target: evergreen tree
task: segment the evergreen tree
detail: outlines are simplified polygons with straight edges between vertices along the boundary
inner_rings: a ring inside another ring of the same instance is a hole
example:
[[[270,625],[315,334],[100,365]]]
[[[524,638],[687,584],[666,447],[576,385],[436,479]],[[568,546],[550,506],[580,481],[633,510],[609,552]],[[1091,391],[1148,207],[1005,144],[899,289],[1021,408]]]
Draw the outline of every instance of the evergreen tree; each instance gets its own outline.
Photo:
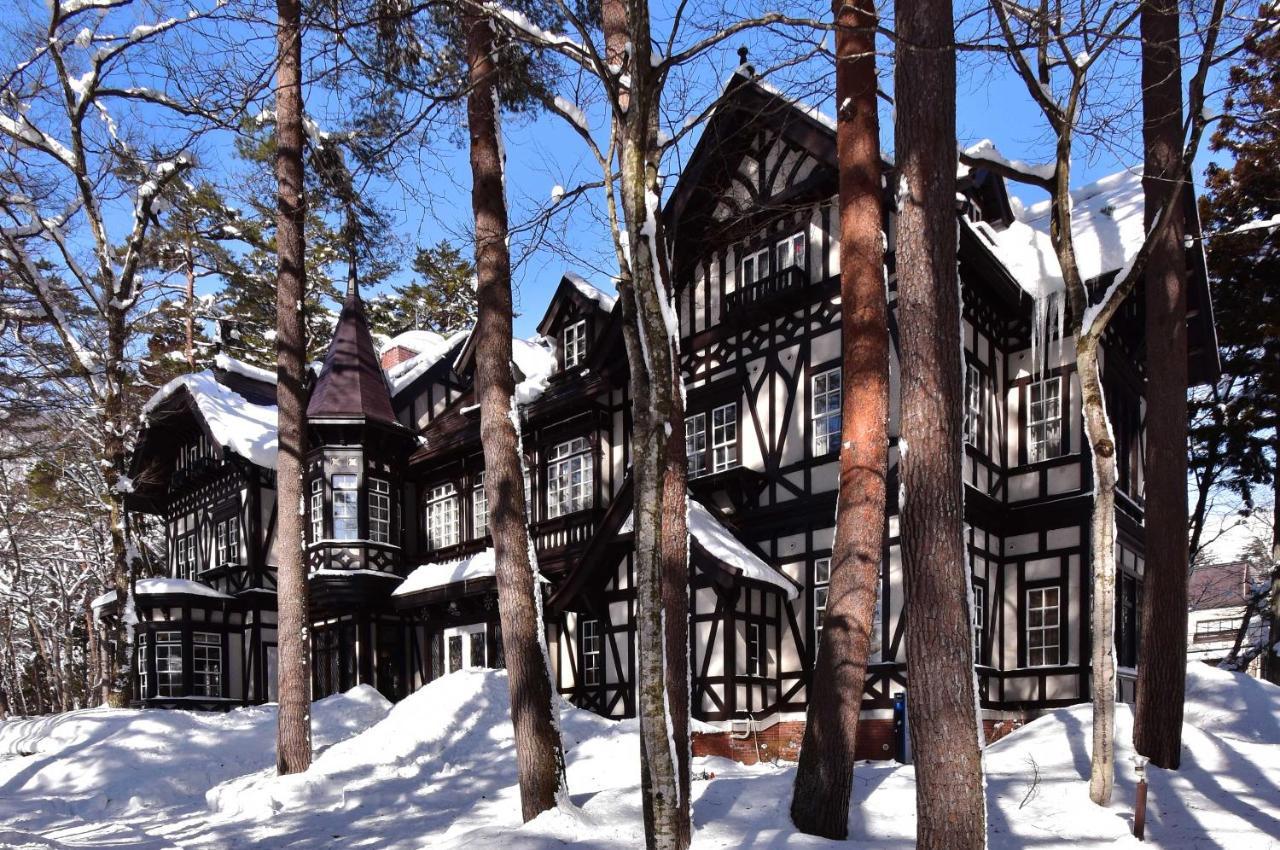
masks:
[[[420,277],[405,285],[392,287],[392,292],[370,299],[367,305],[371,324],[375,330],[390,334],[407,329],[430,330],[446,334],[469,327],[476,320],[476,270],[474,264],[463,255],[462,251],[447,240],[442,240],[434,245],[419,249],[411,266]]]

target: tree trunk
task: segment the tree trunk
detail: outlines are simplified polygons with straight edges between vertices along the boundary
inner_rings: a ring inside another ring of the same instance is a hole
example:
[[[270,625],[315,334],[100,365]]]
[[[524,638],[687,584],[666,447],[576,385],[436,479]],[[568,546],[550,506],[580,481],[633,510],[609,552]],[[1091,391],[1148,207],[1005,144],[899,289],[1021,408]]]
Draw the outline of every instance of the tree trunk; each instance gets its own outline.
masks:
[[[565,790],[564,761],[546,649],[539,594],[525,512],[518,414],[513,403],[512,342],[513,312],[507,218],[499,137],[493,29],[487,19],[471,12],[465,18],[470,87],[467,104],[473,186],[472,201],[475,220],[478,317],[475,384],[480,408],[490,531],[495,551],[499,610],[512,713],[523,820],[528,821],[556,805],[558,795]]]
[[[127,471],[128,461],[126,441],[124,388],[128,380],[125,363],[128,322],[125,310],[114,299],[106,307],[107,337],[103,408],[104,468],[109,506],[110,544],[112,560],[111,587],[116,593],[115,615],[103,618],[105,652],[107,660],[107,675],[104,681],[104,704],[114,707],[125,707],[132,697],[132,676],[131,665],[133,624],[136,620],[132,590],[132,569],[126,525],[124,497],[117,486]]]
[[[1145,275],[1146,402],[1145,511],[1145,547],[1144,604],[1141,616],[1141,657],[1137,672],[1134,747],[1155,765],[1170,770],[1179,767],[1186,671],[1188,552],[1185,538],[1188,525],[1187,490],[1187,275],[1181,209],[1184,186],[1181,180],[1183,131],[1178,8],[1176,0],[1148,0],[1141,6],[1145,225],[1150,231],[1163,207],[1172,206],[1173,223],[1156,234],[1148,256]]]
[[[1273,684],[1280,685],[1280,469],[1273,472],[1273,512],[1271,557],[1272,561],[1269,610],[1263,614],[1269,619],[1266,647],[1263,657],[1263,665],[1264,677]],[[1277,433],[1273,445],[1273,457],[1280,468],[1280,433]]]
[[[1077,368],[1081,388],[1084,431],[1091,451],[1094,485],[1090,539],[1092,583],[1090,626],[1093,716],[1090,798],[1099,805],[1109,805],[1114,785],[1114,722],[1116,687],[1114,629],[1116,555],[1115,494],[1117,475],[1114,439],[1106,411],[1099,362],[1100,340],[1087,331],[1077,337]]]
[[[980,735],[973,654],[971,582],[963,531],[962,433],[962,348],[956,212],[955,58],[951,0],[926,0],[897,6],[896,154],[899,170],[897,250],[901,379],[901,477],[904,502],[900,505],[906,610],[907,696],[917,784],[918,848],[956,850],[985,847],[986,833]]]
[[[307,568],[304,555],[303,464],[306,447],[304,382],[306,343],[302,306],[305,297],[303,159],[304,132],[301,81],[301,10],[299,0],[277,0],[278,21],[277,38],[278,62],[276,92],[277,149],[275,167],[278,186],[276,236],[278,256],[277,309],[277,395],[278,419],[277,502],[277,536],[280,541],[277,574],[278,636],[278,699],[277,770],[281,775],[305,771],[311,764],[310,689],[310,633]]]
[[[889,340],[884,258],[881,165],[876,93],[875,34],[877,16],[873,0],[833,0],[836,40],[837,155],[839,164],[842,331],[842,421],[839,492],[827,608],[810,685],[806,727],[793,789],[790,816],[799,831],[835,839],[846,838],[862,694],[871,644],[885,529],[889,388]]]
[[[638,697],[642,766],[642,803],[648,848],[684,850],[691,839],[688,634],[688,547],[683,393],[667,254],[660,204],[658,117],[663,83],[653,63],[648,4],[642,0],[604,0],[601,9],[608,64],[621,67],[631,80],[614,113],[619,139],[620,178],[618,182],[631,258],[619,281],[632,403],[632,472],[634,483],[634,553],[637,587]]]

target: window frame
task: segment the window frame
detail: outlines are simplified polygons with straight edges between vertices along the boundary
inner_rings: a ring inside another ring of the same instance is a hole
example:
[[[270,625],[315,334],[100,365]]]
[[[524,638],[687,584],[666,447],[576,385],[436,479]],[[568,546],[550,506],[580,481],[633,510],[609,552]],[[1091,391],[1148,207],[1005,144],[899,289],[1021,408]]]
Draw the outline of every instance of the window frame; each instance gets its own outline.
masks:
[[[168,629],[153,632],[152,644],[156,677],[156,697],[179,697],[183,695],[183,673],[184,665],[182,631]],[[165,662],[164,669],[161,669],[162,654]]]
[[[213,566],[217,568],[239,564],[240,552],[240,541],[238,517],[235,513],[214,521],[214,551]]]
[[[461,539],[459,524],[460,517],[457,488],[453,482],[443,482],[427,489],[424,507],[424,540],[427,550],[436,551],[458,545]],[[433,527],[436,523],[437,510],[441,512],[439,525],[441,529],[447,531],[447,535],[439,540],[433,532]],[[449,523],[449,530],[445,530],[445,522]]]
[[[810,381],[810,420],[812,432],[811,449],[813,457],[822,457],[838,453],[841,445],[842,425],[843,378],[841,366],[835,366],[812,374]],[[819,412],[818,405],[820,398],[828,405],[834,394],[834,412],[829,405]],[[833,375],[837,386],[832,390],[830,382]],[[820,392],[818,386],[820,380],[824,383],[824,387]],[[835,425],[834,431],[829,430],[833,420]],[[819,431],[819,423],[823,423],[821,435]]]
[[[374,543],[391,544],[392,511],[391,484],[388,479],[370,477],[367,481],[367,490],[366,495],[368,514],[368,540]]]
[[[593,447],[590,440],[583,435],[556,443],[547,451],[546,472],[546,511],[548,520],[591,509],[594,505],[594,482],[595,468]],[[573,479],[576,474],[579,479],[575,483]]]
[[[737,264],[738,278],[738,289],[743,289],[756,284],[772,275],[773,249],[767,245],[751,250],[744,249],[742,255]],[[762,273],[760,269],[760,258],[764,259],[769,268]],[[752,271],[749,281],[747,271],[749,266]]]
[[[708,448],[706,427],[707,415],[704,411],[686,416],[685,421],[685,433],[686,455],[688,463],[687,470],[687,477],[691,479],[709,474],[708,459]],[[695,464],[695,458],[701,459]],[[701,448],[696,447],[701,443]],[[691,451],[691,440],[693,444]]]
[[[1065,429],[1063,425],[1063,408],[1064,396],[1062,375],[1052,374],[1027,384],[1026,398],[1027,402],[1025,418],[1026,425],[1024,433],[1027,463],[1040,463],[1061,457],[1066,454]],[[1052,384],[1056,390],[1056,398],[1047,398],[1043,390]],[[1056,404],[1056,412],[1052,414],[1046,413],[1051,402]],[[1043,438],[1036,438],[1037,428],[1043,429]],[[1038,389],[1041,395],[1041,400],[1034,399]],[[1056,426],[1056,437],[1051,439],[1051,435]],[[1041,411],[1037,416],[1036,407],[1041,406]],[[1054,451],[1049,451],[1051,445]]]
[[[562,332],[562,360],[566,370],[577,367],[585,361],[587,354],[587,336],[586,319],[582,318],[575,321],[566,323]]]
[[[766,629],[763,623],[748,621],[746,625],[745,636],[745,645],[746,675],[749,677],[768,678],[768,662],[766,650]]]
[[[324,497],[325,483],[325,478],[321,476],[312,479],[310,491],[310,527],[313,544],[324,539],[325,509]]]
[[[983,651],[986,633],[986,586],[971,576],[973,599],[973,610],[974,656],[975,664],[983,664],[984,660]]]
[[[829,555],[815,558],[813,562],[812,598],[811,609],[814,638],[814,660],[816,660],[816,652],[823,628],[823,623],[829,600],[830,573],[832,557]]]
[[[710,415],[711,426],[710,450],[711,454],[711,472],[714,474],[738,467],[740,463],[740,454],[738,446],[738,405],[736,401],[713,407]],[[726,410],[732,411],[732,419],[716,424],[717,415]],[[732,428],[732,437],[722,438],[722,433]]]
[[[136,656],[140,698],[145,699],[149,698],[149,671],[148,632],[140,631],[137,636]]]
[[[792,233],[787,237],[774,242],[773,272],[779,274],[788,268],[797,268],[803,270],[807,268],[807,235],[803,229]],[[787,263],[783,262],[782,250],[785,245],[787,252]]]
[[[596,618],[581,617],[578,623],[579,641],[582,675],[582,685],[590,687],[599,686],[603,681],[603,657],[600,627],[600,620]],[[588,626],[592,627],[589,634]]]
[[[330,476],[331,496],[331,508],[330,513],[332,539],[336,541],[361,541],[359,516],[360,506],[360,497],[359,475],[352,473],[335,473]]]
[[[965,403],[963,429],[964,443],[984,453],[988,452],[988,411],[990,395],[990,383],[985,372],[973,361],[965,360]]]
[[[487,492],[485,486],[485,474],[482,470],[477,475],[472,485],[471,492],[472,522],[472,539],[484,539],[489,532]]]
[[[218,633],[197,631],[192,633],[192,681],[191,696],[222,697],[222,681],[223,667],[222,636]]]
[[[1026,588],[1024,596],[1025,609],[1024,636],[1027,668],[1057,667],[1062,665],[1062,617],[1061,610],[1062,594],[1060,586],[1054,585]],[[1041,622],[1037,625],[1033,625],[1033,612],[1041,612]],[[1041,642],[1038,646],[1033,646],[1032,634],[1039,634]],[[1052,611],[1054,623],[1045,624],[1045,615]],[[1040,604],[1033,604],[1033,595],[1040,595]],[[1053,594],[1053,602],[1049,603],[1047,599],[1048,594]],[[1052,643],[1048,638],[1052,633]]]
[[[197,533],[195,529],[179,532],[175,544],[175,574],[176,578],[190,579],[194,577],[198,563],[198,554]]]

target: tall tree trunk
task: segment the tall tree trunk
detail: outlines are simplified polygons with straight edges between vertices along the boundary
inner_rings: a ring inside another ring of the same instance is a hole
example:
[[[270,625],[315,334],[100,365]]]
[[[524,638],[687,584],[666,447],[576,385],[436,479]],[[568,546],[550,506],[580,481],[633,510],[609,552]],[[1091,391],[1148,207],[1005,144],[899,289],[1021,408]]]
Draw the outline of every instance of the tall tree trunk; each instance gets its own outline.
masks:
[[[558,795],[566,790],[562,745],[554,705],[539,595],[525,512],[518,414],[513,402],[512,343],[513,312],[507,218],[498,123],[497,69],[494,60],[494,35],[489,20],[472,12],[465,19],[470,87],[467,106],[473,186],[472,203],[475,221],[478,317],[475,384],[479,399],[490,529],[495,551],[499,610],[512,713],[523,818],[526,822],[556,805]]]
[[[194,252],[189,233],[185,240],[184,260],[186,280],[184,328],[185,337],[184,342],[184,354],[189,369],[195,371],[196,364],[194,347],[195,327],[195,279]]]
[[[1156,234],[1148,256],[1145,275],[1146,408],[1144,608],[1141,614],[1141,657],[1137,672],[1134,747],[1160,768],[1175,769],[1179,766],[1186,670],[1188,554],[1187,543],[1187,391],[1188,387],[1187,274],[1181,209],[1184,187],[1181,180],[1183,129],[1178,6],[1175,0],[1147,0],[1141,8],[1145,226],[1150,231],[1163,207],[1172,206],[1173,223]]]
[[[630,77],[614,114],[619,140],[619,189],[631,257],[618,280],[632,402],[632,466],[635,522],[634,551],[637,590],[638,694],[642,765],[642,803],[648,848],[683,850],[691,840],[688,633],[688,548],[684,408],[677,333],[662,215],[658,124],[663,81],[653,62],[648,3],[643,0],[604,0],[601,10],[608,62]]]
[[[1268,636],[1263,658],[1264,677],[1274,684],[1280,685],[1280,433],[1277,434],[1273,442],[1273,455],[1275,466],[1273,470],[1273,505],[1270,586],[1269,610],[1262,615],[1269,619]]]
[[[961,410],[963,372],[956,212],[955,57],[951,0],[925,0],[897,7],[896,154],[899,171],[897,250],[901,379],[901,476],[905,502],[900,505],[906,600],[907,697],[917,779],[918,848],[957,850],[986,847],[986,825],[972,635],[971,581],[963,534],[963,506]]]
[[[277,309],[277,407],[278,411],[277,532],[279,543],[277,578],[279,680],[278,691],[277,770],[281,775],[305,771],[311,764],[310,688],[310,632],[307,569],[304,556],[303,461],[306,449],[304,373],[306,345],[303,305],[305,297],[304,234],[305,209],[303,162],[304,131],[301,80],[301,12],[299,0],[277,0],[278,21],[277,36],[278,63],[276,91],[277,150],[275,168],[278,187],[276,236],[278,256]]]
[[[129,380],[126,367],[126,340],[129,332],[126,309],[115,297],[106,307],[107,340],[103,406],[103,439],[112,559],[111,587],[116,593],[115,615],[103,618],[104,646],[107,657],[107,675],[104,681],[104,702],[114,708],[128,705],[132,695],[132,674],[130,662],[132,653],[133,627],[136,617],[132,593],[133,565],[130,557],[124,496],[117,487],[127,472],[125,387]]]
[[[799,831],[836,839],[846,838],[864,679],[870,651],[885,530],[889,386],[889,340],[884,258],[881,165],[876,92],[875,41],[876,11],[873,0],[833,0],[836,40],[837,155],[839,164],[842,331],[842,421],[839,492],[827,609],[810,688],[806,727],[793,789],[791,817]]]

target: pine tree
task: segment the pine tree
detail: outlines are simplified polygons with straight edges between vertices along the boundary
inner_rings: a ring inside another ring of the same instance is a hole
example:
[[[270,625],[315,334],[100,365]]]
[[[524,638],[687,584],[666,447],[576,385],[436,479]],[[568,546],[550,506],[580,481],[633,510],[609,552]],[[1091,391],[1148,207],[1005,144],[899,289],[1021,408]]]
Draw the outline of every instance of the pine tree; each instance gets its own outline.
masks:
[[[465,329],[475,321],[477,311],[476,266],[464,257],[461,251],[446,239],[433,245],[419,249],[412,263],[412,268],[420,277],[405,285],[392,285],[392,292],[370,299],[368,305],[370,322],[375,329],[388,334],[408,329],[429,330],[445,334]]]

